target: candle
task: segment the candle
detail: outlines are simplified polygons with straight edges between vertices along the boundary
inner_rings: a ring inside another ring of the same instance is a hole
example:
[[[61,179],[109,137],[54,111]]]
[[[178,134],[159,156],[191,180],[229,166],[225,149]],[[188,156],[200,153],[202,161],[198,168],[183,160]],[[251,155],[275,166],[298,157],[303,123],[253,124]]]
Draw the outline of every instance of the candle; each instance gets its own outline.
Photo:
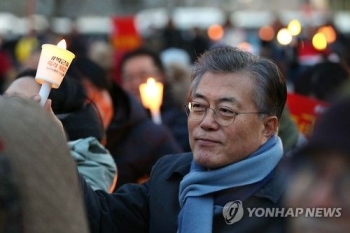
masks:
[[[50,92],[51,88],[59,88],[60,85],[71,63],[75,56],[72,52],[66,50],[66,44],[65,40],[61,40],[57,45],[47,44],[43,44],[36,75],[35,79],[38,83],[42,84],[39,94],[41,96],[41,100],[40,104],[44,105],[47,99]]]
[[[153,121],[157,124],[161,124],[160,105],[161,107],[163,96],[163,84],[159,82],[156,82],[154,78],[148,78],[147,82],[146,83],[140,84],[139,88],[143,106],[146,108],[150,109]]]

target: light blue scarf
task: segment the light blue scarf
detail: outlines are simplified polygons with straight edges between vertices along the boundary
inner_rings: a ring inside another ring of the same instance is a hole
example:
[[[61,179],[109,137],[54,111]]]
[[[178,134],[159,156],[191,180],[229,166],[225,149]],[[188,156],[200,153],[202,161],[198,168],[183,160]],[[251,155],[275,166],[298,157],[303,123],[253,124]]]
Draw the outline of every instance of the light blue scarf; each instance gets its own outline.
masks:
[[[212,193],[231,188],[255,183],[264,179],[277,165],[283,155],[283,149],[281,139],[277,136],[272,136],[268,141],[246,159],[219,169],[213,170],[208,170],[198,165],[193,161],[190,172],[183,179],[180,184],[179,198],[180,204],[182,208],[179,217],[179,225],[178,232],[181,233],[212,233],[212,227],[214,203]]]

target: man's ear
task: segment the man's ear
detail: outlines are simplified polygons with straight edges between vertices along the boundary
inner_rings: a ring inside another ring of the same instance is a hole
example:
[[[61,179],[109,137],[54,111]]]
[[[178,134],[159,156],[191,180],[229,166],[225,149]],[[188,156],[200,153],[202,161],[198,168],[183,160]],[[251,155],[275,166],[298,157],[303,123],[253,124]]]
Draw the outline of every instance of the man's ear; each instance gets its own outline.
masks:
[[[265,138],[270,138],[272,135],[277,134],[278,130],[279,122],[278,118],[275,116],[269,116],[264,119],[264,134]]]

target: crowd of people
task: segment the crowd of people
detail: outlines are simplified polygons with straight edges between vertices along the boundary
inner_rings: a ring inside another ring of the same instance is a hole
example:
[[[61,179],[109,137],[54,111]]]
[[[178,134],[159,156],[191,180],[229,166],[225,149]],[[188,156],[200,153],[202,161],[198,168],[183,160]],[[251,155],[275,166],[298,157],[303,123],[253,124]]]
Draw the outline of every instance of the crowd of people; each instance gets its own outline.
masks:
[[[44,106],[40,106],[39,85],[35,79],[40,50],[36,48],[16,65],[3,64],[7,69],[1,84],[0,110],[0,232],[41,232],[260,232],[278,233],[319,232],[349,232],[350,226],[348,220],[350,215],[349,186],[350,150],[349,146],[350,128],[349,122],[350,104],[349,87],[350,53],[345,43],[339,42],[340,50],[328,49],[318,62],[303,64],[292,61],[275,42],[262,42],[261,53],[256,54],[230,45],[224,41],[213,43],[197,31],[197,48],[189,48],[180,43],[181,34],[170,21],[168,26],[162,33],[164,40],[157,50],[146,43],[130,51],[125,51],[115,61],[109,44],[106,40],[88,41],[76,35],[67,38],[68,49],[76,54],[59,88],[52,89]],[[327,103],[327,109],[316,117],[313,133],[308,137],[300,130],[288,105],[288,92]],[[165,85],[161,108],[162,125],[152,122],[150,110],[142,104],[139,88],[150,76]]]

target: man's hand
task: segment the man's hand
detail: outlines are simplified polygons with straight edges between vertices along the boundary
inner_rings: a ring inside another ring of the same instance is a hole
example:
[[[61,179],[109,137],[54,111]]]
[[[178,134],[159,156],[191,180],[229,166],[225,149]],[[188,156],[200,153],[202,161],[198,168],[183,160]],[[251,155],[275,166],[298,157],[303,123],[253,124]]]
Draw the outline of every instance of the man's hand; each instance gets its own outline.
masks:
[[[44,108],[46,112],[48,112],[50,116],[59,127],[62,131],[62,133],[66,139],[66,134],[62,123],[56,116],[53,111],[51,106],[52,104],[52,100],[48,98],[43,107]],[[41,98],[39,94],[35,94],[37,95],[32,96],[32,99],[40,104]]]

